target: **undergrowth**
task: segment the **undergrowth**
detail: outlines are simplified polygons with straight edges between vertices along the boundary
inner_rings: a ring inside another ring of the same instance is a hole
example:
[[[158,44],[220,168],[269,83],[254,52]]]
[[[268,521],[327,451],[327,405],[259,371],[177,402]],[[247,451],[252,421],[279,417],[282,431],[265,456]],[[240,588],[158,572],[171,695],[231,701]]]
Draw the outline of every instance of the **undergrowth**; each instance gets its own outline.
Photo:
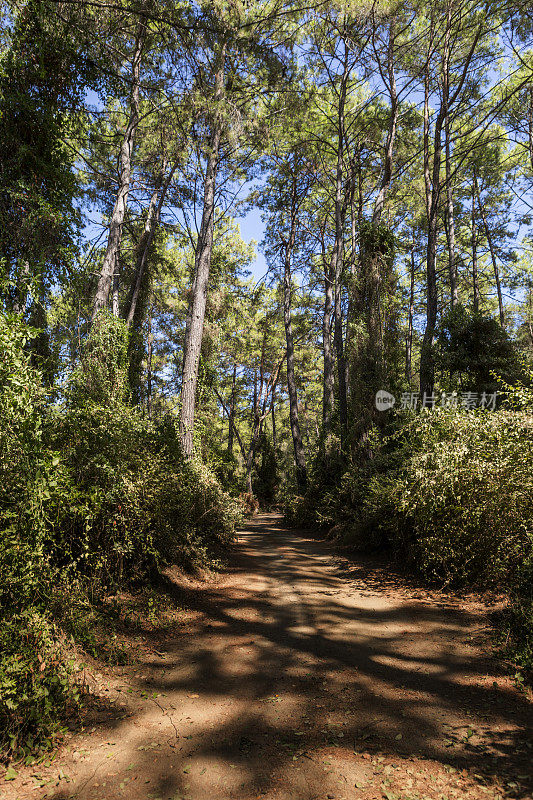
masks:
[[[0,753],[5,760],[26,756],[52,744],[62,721],[79,705],[81,698],[75,657],[81,648],[103,660],[119,661],[127,657],[117,636],[121,593],[131,587],[145,590],[167,564],[174,563],[190,568],[207,563],[232,540],[240,514],[237,503],[223,491],[216,477],[200,462],[183,460],[174,418],[169,415],[151,421],[128,402],[125,353],[127,338],[121,321],[105,315],[94,324],[79,367],[65,387],[62,403],[52,403],[44,394],[39,373],[31,365],[27,351],[28,333],[20,318],[0,315],[0,486],[0,523],[4,543],[0,553]],[[107,637],[97,633],[104,624],[108,626]],[[108,599],[115,596],[115,609]]]
[[[327,472],[323,457],[316,462],[307,496],[292,498],[285,511],[288,521],[301,525],[318,524],[331,531],[344,543],[360,550],[389,551],[430,584],[460,588],[501,587],[509,593],[509,607],[503,622],[508,650],[520,670],[533,671],[533,416],[527,403],[526,387],[508,388],[508,408],[492,412],[437,409],[416,415],[398,417],[387,436],[375,437],[372,459],[355,457],[350,465],[334,474]]]

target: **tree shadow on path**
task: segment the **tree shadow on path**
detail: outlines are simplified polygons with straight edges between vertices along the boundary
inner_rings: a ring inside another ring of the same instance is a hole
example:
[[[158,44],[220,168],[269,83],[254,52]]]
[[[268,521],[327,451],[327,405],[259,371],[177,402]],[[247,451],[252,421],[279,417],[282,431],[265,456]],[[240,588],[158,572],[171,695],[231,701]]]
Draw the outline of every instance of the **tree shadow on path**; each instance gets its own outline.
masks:
[[[179,603],[199,612],[186,632],[167,643],[165,657],[143,664],[142,689],[159,707],[131,721],[117,722],[114,735],[122,745],[108,780],[78,776],[76,793],[69,787],[53,794],[55,800],[93,798],[279,798],[293,800],[332,797],[447,797],[507,796],[521,800],[532,796],[531,703],[509,685],[492,656],[472,642],[472,635],[486,623],[482,611],[418,600],[379,582],[379,572],[362,562],[351,570],[333,556],[331,545],[282,528],[276,515],[264,515],[246,527],[235,550],[228,580],[189,591],[170,579],[165,590]]]

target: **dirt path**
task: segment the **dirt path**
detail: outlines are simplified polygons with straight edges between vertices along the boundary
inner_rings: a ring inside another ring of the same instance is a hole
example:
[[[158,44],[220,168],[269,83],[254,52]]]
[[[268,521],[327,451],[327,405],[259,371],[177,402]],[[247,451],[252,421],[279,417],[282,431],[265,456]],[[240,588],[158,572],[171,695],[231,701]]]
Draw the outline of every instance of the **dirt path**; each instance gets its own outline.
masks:
[[[209,583],[188,594],[186,604],[194,609],[189,624],[136,669],[115,677],[109,695],[120,704],[115,720],[74,735],[55,762],[38,774],[45,786],[37,788],[37,778],[25,774],[9,785],[9,797],[96,800],[130,799],[253,800],[363,800],[450,800],[454,798],[531,798],[532,741],[526,729],[532,717],[530,704],[499,671],[484,643],[485,610],[436,595],[429,599],[387,577],[386,571],[363,562],[353,564],[335,555],[329,545],[284,529],[277,515],[261,515],[241,533],[232,568],[217,585]],[[183,588],[175,587],[177,603],[184,603]]]

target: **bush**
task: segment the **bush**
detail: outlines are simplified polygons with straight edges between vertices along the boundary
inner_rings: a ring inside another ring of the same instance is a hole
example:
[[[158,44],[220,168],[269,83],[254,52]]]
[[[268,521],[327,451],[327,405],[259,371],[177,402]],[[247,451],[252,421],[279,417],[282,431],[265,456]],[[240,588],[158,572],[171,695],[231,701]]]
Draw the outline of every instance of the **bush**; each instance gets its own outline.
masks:
[[[402,552],[425,578],[447,584],[464,585],[485,585],[509,579],[517,570],[533,547],[533,417],[527,412],[500,411],[495,413],[437,410],[417,416],[400,431],[393,468],[371,477],[359,513],[363,526],[379,531],[382,537]]]
[[[30,607],[16,614],[0,617],[0,746],[5,756],[18,758],[51,745],[59,728],[59,719],[78,704],[80,697],[78,687],[73,679],[74,668],[60,631],[39,608]]]
[[[36,589],[46,561],[44,544],[45,526],[43,508],[52,458],[47,456],[42,440],[42,427],[43,397],[38,373],[31,367],[29,357],[25,350],[29,338],[26,328],[16,315],[0,315],[0,417],[2,421],[0,428],[0,525],[3,537],[3,546],[0,550],[0,607],[19,598],[29,599]]]
[[[464,391],[484,391],[491,393],[497,390],[498,384],[495,373],[513,384],[518,380],[521,370],[517,349],[505,329],[492,317],[470,311],[460,304],[445,312],[436,331],[435,354],[436,370],[445,389],[460,388]]]
[[[28,333],[19,318],[0,315],[0,480],[0,521],[3,537],[0,558],[0,752],[11,757],[50,742],[63,714],[79,700],[68,657],[63,629],[80,636],[84,645],[86,636],[63,610],[69,606],[89,608],[100,592],[146,578],[173,561],[189,566],[206,562],[217,549],[231,542],[239,515],[238,504],[224,492],[214,475],[199,462],[186,462],[182,457],[174,418],[169,416],[153,421],[144,417],[141,409],[127,405],[126,366],[127,333],[123,323],[106,315],[100,316],[85,345],[83,360],[66,390],[64,407],[46,405],[38,371],[31,367],[27,350]],[[64,599],[57,603],[59,587]]]
[[[0,751],[9,756],[18,755],[49,741],[57,726],[58,717],[77,696],[70,678],[70,670],[63,656],[61,638],[43,608],[47,585],[51,583],[53,573],[47,548],[47,521],[45,507],[55,483],[54,471],[59,461],[54,454],[47,453],[42,436],[43,395],[38,372],[31,367],[26,347],[30,336],[20,318],[14,315],[0,315],[0,414],[2,421],[0,432],[0,523],[3,539],[0,555]]]
[[[507,635],[508,649],[518,667],[533,675],[533,557],[531,554],[517,571],[511,591],[508,611],[503,620]]]
[[[507,389],[508,400],[516,409],[493,412],[437,409],[398,421],[396,431],[372,448],[376,454],[373,460],[362,460],[344,471],[332,487],[329,480],[320,481],[320,471],[306,498],[294,498],[286,514],[294,524],[314,522],[330,528],[348,544],[363,549],[387,548],[430,583],[460,587],[484,587],[495,585],[508,589],[510,602],[506,622],[508,637],[517,665],[532,670],[533,659],[533,415],[530,410],[532,395],[526,384]]]
[[[238,518],[237,505],[221,488],[215,477],[198,462],[186,462],[182,457],[173,418],[151,421],[143,417],[140,409],[121,405],[113,408],[87,403],[82,407],[55,416],[48,425],[47,435],[52,449],[61,452],[61,480],[47,507],[48,517],[55,520],[50,544],[55,562],[62,564],[62,569],[95,578],[101,585],[109,586],[137,578],[172,561],[188,565],[207,559],[209,550],[228,543],[231,539]]]

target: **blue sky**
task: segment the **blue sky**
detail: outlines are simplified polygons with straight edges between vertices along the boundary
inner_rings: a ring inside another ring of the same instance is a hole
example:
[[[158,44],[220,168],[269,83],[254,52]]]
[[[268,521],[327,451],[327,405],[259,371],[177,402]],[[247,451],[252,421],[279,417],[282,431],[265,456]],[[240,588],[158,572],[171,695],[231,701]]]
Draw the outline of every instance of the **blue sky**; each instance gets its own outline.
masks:
[[[242,238],[248,243],[253,239],[256,243],[256,260],[251,269],[253,277],[257,280],[263,277],[267,270],[267,266],[263,255],[258,249],[264,234],[265,226],[261,219],[261,213],[259,209],[252,209],[244,216],[238,219]]]

